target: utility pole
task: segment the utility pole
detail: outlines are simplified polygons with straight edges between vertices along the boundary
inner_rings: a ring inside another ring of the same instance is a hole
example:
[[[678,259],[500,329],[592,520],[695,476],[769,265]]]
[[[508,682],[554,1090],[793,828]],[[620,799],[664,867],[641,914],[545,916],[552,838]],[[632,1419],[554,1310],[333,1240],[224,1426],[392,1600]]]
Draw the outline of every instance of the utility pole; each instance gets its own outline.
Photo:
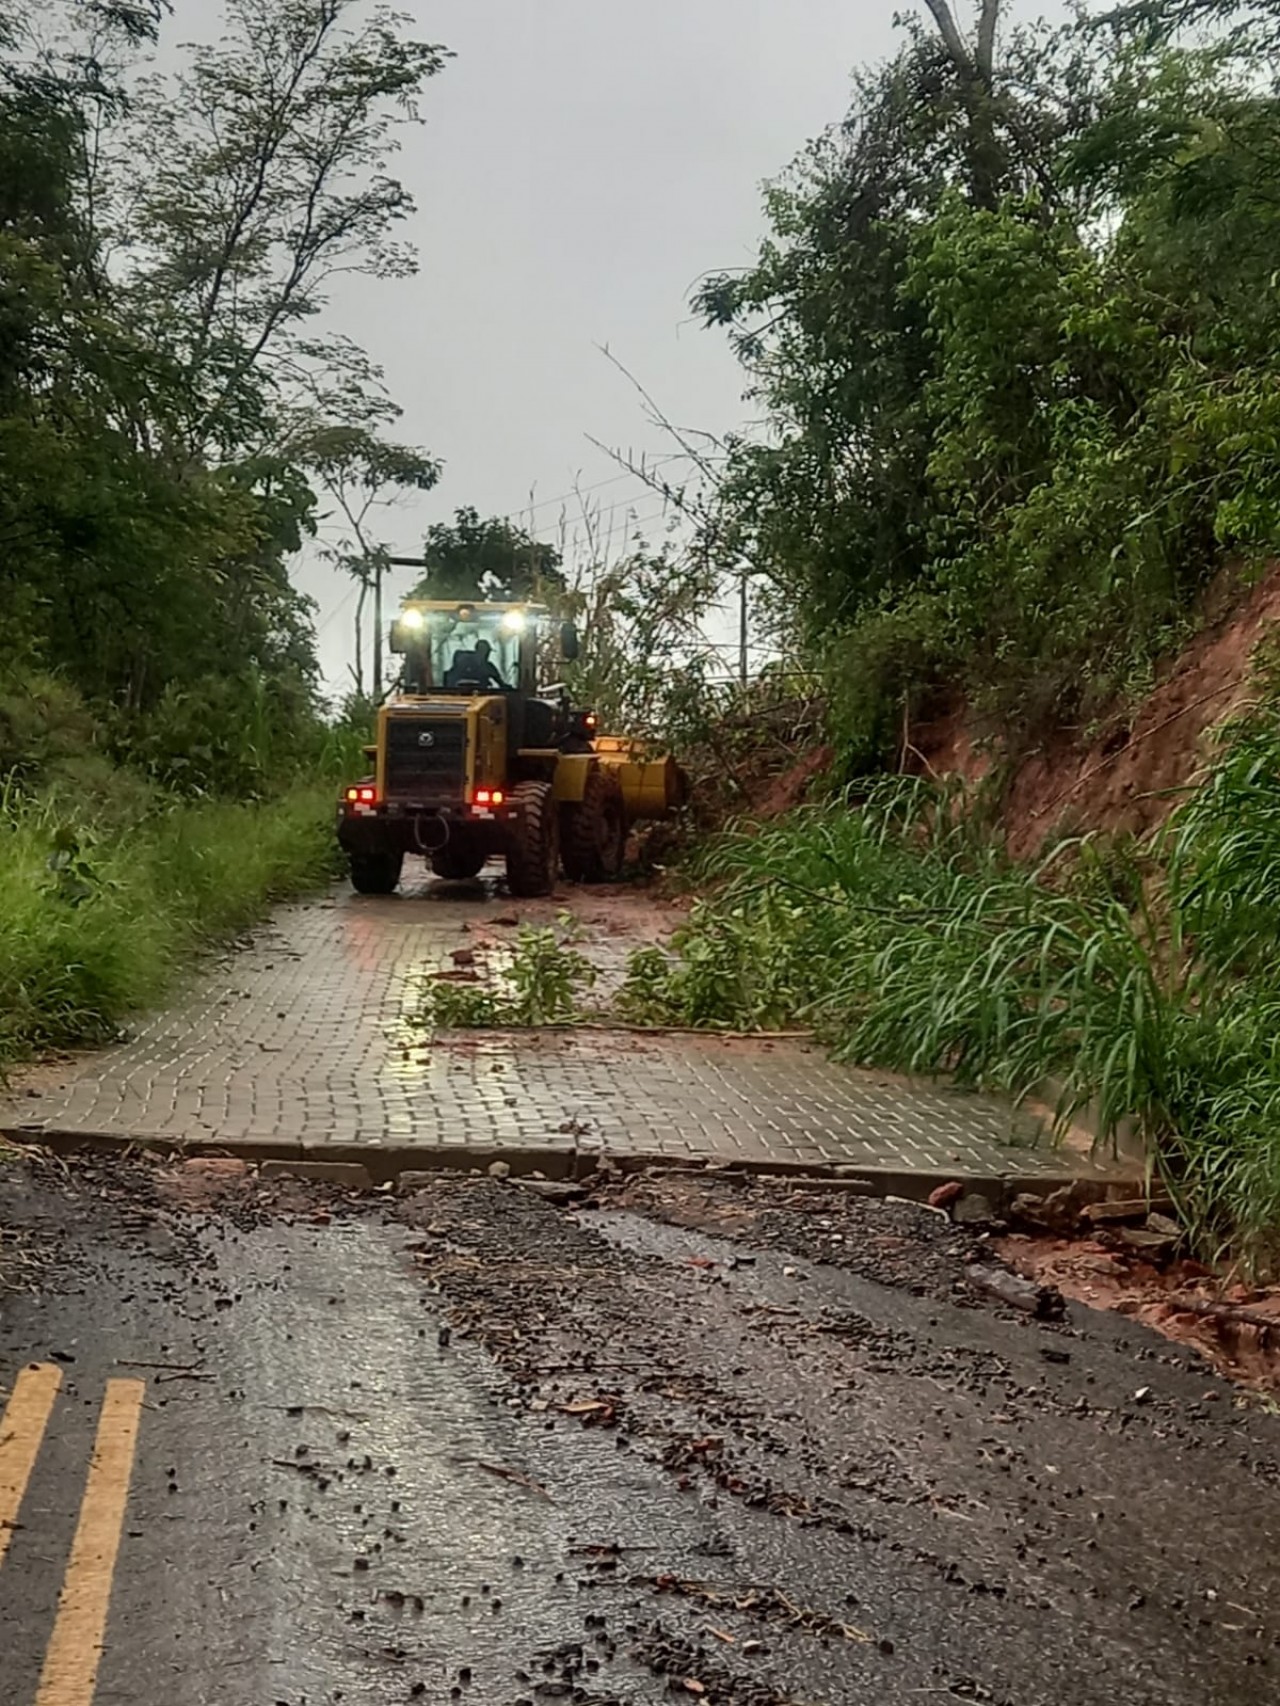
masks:
[[[383,650],[382,627],[382,587],[385,558],[379,551],[374,557],[374,642],[372,684],[372,693],[375,704],[381,705],[383,693],[383,677],[382,670]]]
[[[740,684],[745,688],[748,682],[749,664],[749,584],[748,571],[744,565],[740,580],[739,641],[739,672]]]

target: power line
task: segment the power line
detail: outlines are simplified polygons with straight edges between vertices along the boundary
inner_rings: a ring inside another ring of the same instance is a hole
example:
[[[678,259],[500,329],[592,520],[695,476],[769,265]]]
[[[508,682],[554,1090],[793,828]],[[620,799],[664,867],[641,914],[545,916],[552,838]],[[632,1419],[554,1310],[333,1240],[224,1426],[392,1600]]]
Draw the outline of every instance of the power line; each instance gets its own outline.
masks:
[[[541,500],[495,518],[510,521],[518,520],[521,515],[532,514],[543,508],[589,494],[625,480],[634,478],[647,485],[642,474],[629,468],[613,476],[584,487],[576,487],[555,497]],[[665,466],[672,462],[685,459],[682,453],[674,453],[654,460],[650,466],[655,469]]]
[[[637,528],[665,516],[670,513],[668,506],[664,505],[647,515],[632,517],[629,524],[631,528]],[[614,514],[623,505],[617,505],[602,513],[609,515]],[[598,532],[608,530],[607,524],[604,529],[598,528],[592,530]]]
[[[562,535],[567,539],[573,538],[575,530],[580,534],[587,522],[584,517],[563,530],[558,527],[529,532],[528,536],[536,542],[553,544],[558,543]],[[630,524],[632,528],[643,526],[673,512],[671,506],[665,504],[645,515],[634,517]],[[612,516],[629,507],[628,503],[620,501],[598,512],[598,516]],[[608,531],[611,524],[607,522],[594,528],[597,533]],[[507,517],[497,517],[498,520],[511,519]]]

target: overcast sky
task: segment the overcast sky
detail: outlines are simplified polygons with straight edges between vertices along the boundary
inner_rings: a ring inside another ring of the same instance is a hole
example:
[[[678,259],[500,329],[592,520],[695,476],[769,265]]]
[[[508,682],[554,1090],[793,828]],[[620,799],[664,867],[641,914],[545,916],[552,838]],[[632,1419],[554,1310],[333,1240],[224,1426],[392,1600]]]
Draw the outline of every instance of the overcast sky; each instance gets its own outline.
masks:
[[[624,526],[628,505],[639,519],[654,516],[657,501],[589,441],[665,454],[670,446],[646,421],[637,393],[596,347],[606,344],[679,423],[721,433],[746,419],[741,376],[721,333],[705,331],[689,316],[689,293],[702,273],[749,263],[762,230],[761,184],[782,170],[807,140],[846,111],[852,67],[890,51],[895,0],[452,0],[404,0],[420,34],[457,54],[426,90],[423,128],[409,134],[397,168],[419,203],[413,232],[423,258],[418,278],[400,283],[361,282],[335,302],[330,319],[382,361],[404,413],[400,434],[444,459],[445,475],[436,491],[392,517],[384,529],[405,552],[417,551],[424,525],[470,503],[484,513],[527,512],[534,531],[556,538],[564,495],[578,482]],[[349,583],[313,561],[298,576],[320,603],[321,652],[327,678],[340,681],[351,653]]]
[[[356,339],[383,365],[404,415],[399,434],[443,459],[446,473],[437,490],[391,516],[381,531],[399,551],[417,552],[425,526],[463,506],[519,517],[544,538],[556,539],[575,483],[625,532],[629,510],[643,527],[657,526],[658,501],[589,441],[661,457],[671,449],[627,380],[599,351],[605,344],[679,424],[722,434],[749,419],[740,373],[722,333],[705,330],[690,317],[689,295],[702,274],[749,264],[764,230],[761,185],[783,171],[810,138],[846,114],[853,69],[881,58],[894,47],[893,13],[912,0],[398,0],[422,38],[443,44],[457,55],[425,89],[423,128],[408,132],[396,168],[419,204],[411,233],[421,252],[420,275],[404,282],[354,281],[335,298],[327,322]],[[351,584],[311,555],[296,572],[318,603],[322,663],[329,682],[343,684],[351,651]],[[166,42],[213,33],[219,8],[208,0],[179,0]]]

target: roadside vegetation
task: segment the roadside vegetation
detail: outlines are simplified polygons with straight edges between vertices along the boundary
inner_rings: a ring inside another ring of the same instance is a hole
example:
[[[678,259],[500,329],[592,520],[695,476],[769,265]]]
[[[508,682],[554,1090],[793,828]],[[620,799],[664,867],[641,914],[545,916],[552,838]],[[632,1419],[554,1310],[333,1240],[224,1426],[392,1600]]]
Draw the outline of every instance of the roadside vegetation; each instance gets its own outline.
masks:
[[[164,0],[14,0],[0,15],[0,985],[0,1068],[38,1048],[100,1040],[136,1005],[155,1000],[200,946],[245,926],[275,899],[323,880],[332,870],[332,800],[339,775],[358,770],[369,705],[357,698],[337,720],[320,699],[311,604],[291,583],[287,562],[324,524],[349,529],[351,491],[421,489],[437,477],[435,461],[390,437],[398,411],[364,351],[322,330],[328,280],[338,273],[402,277],[415,263],[396,233],[412,204],[388,167],[399,132],[448,54],[409,37],[390,11],[349,0],[227,0],[222,39],[169,52],[170,71],[154,77],[147,54],[171,21]],[[354,537],[344,562],[364,579],[372,572]]]
[[[965,791],[909,779],[883,779],[863,798],[807,808],[769,827],[745,826],[706,852],[699,874],[712,896],[697,904],[671,955],[651,948],[634,957],[620,1010],[638,1022],[735,1029],[809,1027],[842,1059],[912,1073],[941,1075],[1018,1099],[1048,1093],[1063,1124],[1089,1107],[1104,1143],[1128,1123],[1141,1137],[1200,1249],[1216,1255],[1227,1249],[1261,1262],[1280,1255],[1280,967],[1274,951],[1276,882],[1280,879],[1280,720],[1271,708],[1231,730],[1210,775],[1149,846],[1120,845],[1100,837],[1060,843],[1033,867],[1008,860]]]
[[[765,202],[769,233],[754,266],[704,283],[698,305],[735,340],[764,429],[731,441],[698,487],[696,515],[705,537],[738,554],[782,653],[816,672],[840,794],[829,803],[721,838],[695,866],[703,895],[674,958],[648,950],[633,965],[623,1008],[644,1021],[719,1026],[812,1025],[844,1058],[912,1071],[941,1072],[1018,1097],[1056,1081],[1061,1119],[1090,1104],[1106,1135],[1128,1121],[1142,1133],[1201,1251],[1280,1256],[1280,973],[1276,970],[1280,714],[1267,664],[1250,712],[1218,740],[1160,831],[1141,844],[1098,836],[1050,847],[1035,866],[1015,863],[1002,845],[1001,790],[1021,757],[1063,740],[1124,739],[1137,706],[1210,607],[1239,599],[1280,553],[1279,310],[1273,259],[1280,192],[1280,6],[1273,0],[1144,0],[1051,23],[1016,24],[1000,0],[927,0],[891,62],[861,73],[847,120],[813,143]],[[890,774],[923,769],[913,734],[933,717],[958,714],[989,756],[988,782],[976,792]]]

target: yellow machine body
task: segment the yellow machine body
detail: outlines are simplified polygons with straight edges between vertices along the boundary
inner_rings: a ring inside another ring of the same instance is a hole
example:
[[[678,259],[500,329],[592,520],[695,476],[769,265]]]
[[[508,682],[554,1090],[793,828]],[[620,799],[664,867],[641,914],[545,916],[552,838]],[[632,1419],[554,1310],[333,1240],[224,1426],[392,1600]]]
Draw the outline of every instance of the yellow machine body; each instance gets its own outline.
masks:
[[[376,747],[370,752],[376,761],[376,779],[379,801],[397,797],[388,774],[389,726],[397,720],[415,719],[428,711],[435,725],[459,722],[465,726],[463,745],[465,755],[464,798],[471,801],[478,786],[505,786],[508,778],[507,731],[508,706],[504,697],[498,694],[450,700],[429,695],[402,695],[382,706],[378,712]]]
[[[668,754],[655,755],[646,742],[626,737],[600,736],[593,743],[597,760],[618,780],[628,821],[666,818],[684,802],[686,789],[685,779],[674,759]]]

